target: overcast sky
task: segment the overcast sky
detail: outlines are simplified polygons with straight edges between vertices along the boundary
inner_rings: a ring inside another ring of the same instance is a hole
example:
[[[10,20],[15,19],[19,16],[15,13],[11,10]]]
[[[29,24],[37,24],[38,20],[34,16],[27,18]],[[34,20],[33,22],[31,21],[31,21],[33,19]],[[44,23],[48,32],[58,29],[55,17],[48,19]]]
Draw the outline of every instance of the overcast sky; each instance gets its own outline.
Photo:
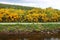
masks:
[[[60,9],[60,0],[0,0],[0,3],[11,4],[21,5],[26,6],[39,7],[43,8],[50,7],[58,9]]]

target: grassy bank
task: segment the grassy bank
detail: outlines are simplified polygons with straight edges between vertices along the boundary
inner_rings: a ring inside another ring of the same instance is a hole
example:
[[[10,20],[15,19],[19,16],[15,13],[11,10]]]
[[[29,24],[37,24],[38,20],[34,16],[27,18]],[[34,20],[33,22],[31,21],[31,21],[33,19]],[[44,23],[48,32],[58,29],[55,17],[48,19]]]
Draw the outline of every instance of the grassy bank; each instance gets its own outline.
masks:
[[[11,24],[5,25],[1,25],[0,23],[0,29],[1,33],[3,31],[8,31],[6,32],[13,31],[11,32],[17,31],[15,32],[20,31],[28,31],[29,32],[36,31],[49,30],[53,30],[60,29],[60,24],[31,24],[25,25],[21,24],[17,24],[11,25],[13,24],[9,25]]]
[[[31,40],[44,40],[44,38],[53,38],[51,37],[56,38],[60,38],[60,24],[30,24],[26,25],[20,24],[10,24],[12,25],[8,24],[2,25],[0,23],[0,39],[3,40],[11,40],[9,39],[14,40],[21,40],[19,39],[24,40],[24,39]]]

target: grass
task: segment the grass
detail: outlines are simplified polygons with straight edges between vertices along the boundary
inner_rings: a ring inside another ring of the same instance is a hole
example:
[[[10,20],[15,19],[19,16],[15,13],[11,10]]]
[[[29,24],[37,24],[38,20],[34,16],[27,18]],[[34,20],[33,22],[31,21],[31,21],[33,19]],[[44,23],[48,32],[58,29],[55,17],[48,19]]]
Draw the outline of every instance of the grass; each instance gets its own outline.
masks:
[[[5,31],[9,32],[10,31],[14,32],[14,31],[18,32],[16,31],[30,31],[28,32],[37,31],[45,30],[49,29],[47,30],[52,30],[59,29],[60,28],[60,24],[30,24],[26,25],[20,24],[15,24],[13,25],[0,25],[0,32]]]

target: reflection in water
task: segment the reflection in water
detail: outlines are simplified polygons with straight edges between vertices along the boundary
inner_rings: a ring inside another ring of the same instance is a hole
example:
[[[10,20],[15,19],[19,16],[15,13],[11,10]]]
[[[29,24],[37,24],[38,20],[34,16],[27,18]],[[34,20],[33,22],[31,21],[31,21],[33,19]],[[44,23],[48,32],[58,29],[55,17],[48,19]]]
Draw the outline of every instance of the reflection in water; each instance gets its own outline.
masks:
[[[43,38],[45,39],[41,39],[40,40],[60,40],[60,38]],[[21,40],[30,40],[30,39],[24,38],[22,39],[18,39]],[[31,40],[35,40],[35,39],[33,39]],[[37,40],[39,40],[39,39],[36,39]]]
[[[60,40],[60,38],[46,38],[43,40]]]

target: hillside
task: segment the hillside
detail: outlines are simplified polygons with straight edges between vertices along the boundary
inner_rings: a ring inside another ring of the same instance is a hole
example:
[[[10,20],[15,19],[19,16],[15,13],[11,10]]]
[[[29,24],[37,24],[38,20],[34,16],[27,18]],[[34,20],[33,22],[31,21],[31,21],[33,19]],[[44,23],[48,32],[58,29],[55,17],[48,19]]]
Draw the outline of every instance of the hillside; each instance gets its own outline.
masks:
[[[29,23],[33,22],[37,22],[35,23],[40,22],[60,22],[60,10],[49,7],[44,9],[40,8],[31,7],[23,6],[16,5],[4,4],[0,4],[0,22],[24,22],[28,23],[31,22]]]
[[[5,4],[1,4],[0,2],[0,8],[10,8],[19,9],[23,9],[28,10],[33,8],[35,7],[31,7],[23,6],[15,5]]]

